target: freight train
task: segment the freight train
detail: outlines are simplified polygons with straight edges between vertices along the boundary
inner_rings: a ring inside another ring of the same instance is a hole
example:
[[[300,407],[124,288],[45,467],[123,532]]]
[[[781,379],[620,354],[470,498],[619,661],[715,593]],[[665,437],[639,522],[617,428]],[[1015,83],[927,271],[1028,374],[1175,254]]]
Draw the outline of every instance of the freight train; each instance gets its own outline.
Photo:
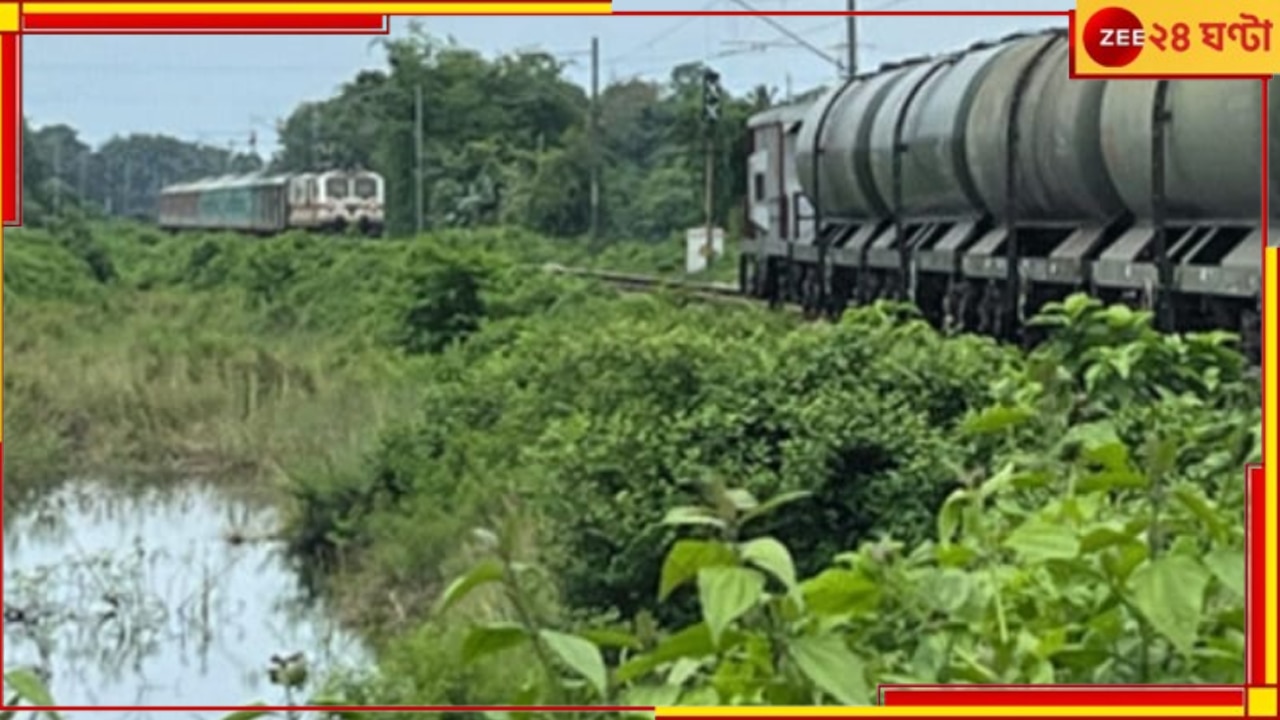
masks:
[[[1262,81],[1071,80],[1067,32],[1054,29],[975,45],[963,51],[891,64],[844,82],[813,101],[772,109],[751,118],[747,223],[739,275],[744,291],[773,302],[796,302],[815,313],[838,313],[847,305],[887,298],[912,301],[936,324],[1008,337],[1025,337],[1024,321],[1046,302],[1080,291],[1153,310],[1162,330],[1222,328],[1237,332],[1251,355],[1259,352],[1263,245],[1261,184],[1268,167],[1262,156]],[[1270,83],[1270,147],[1279,143],[1280,87]],[[1277,236],[1277,170],[1271,170],[1269,228]]]
[[[231,230],[265,235],[292,229],[342,232],[353,229],[370,236],[379,236],[383,233],[385,184],[380,174],[364,171],[336,171],[274,175],[256,174],[215,178],[165,187],[160,191],[158,221],[161,228],[172,229]]]

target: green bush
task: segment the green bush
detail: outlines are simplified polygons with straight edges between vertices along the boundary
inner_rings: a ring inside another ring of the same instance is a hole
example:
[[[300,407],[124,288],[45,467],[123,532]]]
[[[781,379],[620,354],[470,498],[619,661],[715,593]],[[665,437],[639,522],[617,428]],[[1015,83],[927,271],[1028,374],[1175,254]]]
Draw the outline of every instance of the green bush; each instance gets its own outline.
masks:
[[[300,486],[299,550],[316,557],[347,547],[371,575],[436,583],[456,533],[495,497],[522,496],[530,513],[553,529],[538,541],[570,607],[589,612],[656,610],[673,619],[690,607],[657,607],[651,592],[669,534],[653,527],[667,507],[695,496],[697,483],[709,478],[734,478],[760,494],[806,489],[813,498],[775,517],[767,528],[796,548],[804,570],[816,570],[842,549],[884,533],[913,543],[928,535],[934,513],[955,483],[969,451],[954,439],[954,425],[964,412],[989,400],[986,380],[993,370],[1015,363],[1017,355],[983,340],[943,338],[916,319],[903,323],[897,308],[879,307],[853,313],[839,326],[797,326],[762,310],[683,305],[678,297],[613,298],[602,290],[531,316],[489,320],[462,345],[434,359],[421,418],[386,443],[362,477],[345,478],[337,491]]]
[[[1150,316],[1076,297],[1047,311],[1039,322],[1059,328],[1048,344],[998,374],[993,402],[966,413],[955,439],[982,448],[986,471],[952,491],[936,515],[934,537],[918,542],[864,541],[812,573],[797,570],[803,559],[757,524],[812,500],[807,494],[788,493],[760,502],[747,490],[713,483],[701,503],[671,507],[660,525],[683,536],[670,545],[651,591],[662,600],[687,589],[697,599],[699,615],[662,629],[642,614],[622,627],[567,627],[518,616],[513,620],[470,622],[464,662],[509,652],[533,653],[542,669],[528,671],[539,701],[674,705],[754,705],[869,704],[879,683],[1170,683],[1237,684],[1244,681],[1244,542],[1240,466],[1259,457],[1257,395],[1221,336],[1163,337],[1150,330]],[[445,612],[492,583],[516,598],[547,577],[509,554],[512,543],[499,530],[484,559],[450,585],[440,601]],[[1222,445],[1220,433],[1233,424],[1240,432]]]

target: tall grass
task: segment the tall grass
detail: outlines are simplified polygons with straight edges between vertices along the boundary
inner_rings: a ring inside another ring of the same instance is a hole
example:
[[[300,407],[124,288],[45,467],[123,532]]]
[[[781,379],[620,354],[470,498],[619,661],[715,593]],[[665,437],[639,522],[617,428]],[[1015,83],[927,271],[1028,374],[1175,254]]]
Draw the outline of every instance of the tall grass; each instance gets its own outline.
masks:
[[[6,496],[64,477],[89,474],[124,478],[160,474],[201,475],[252,482],[267,481],[285,471],[301,472],[318,464],[353,461],[391,420],[410,408],[413,396],[404,389],[403,368],[371,352],[360,358],[336,355],[333,340],[307,335],[264,336],[247,331],[249,321],[229,297],[164,292],[129,293],[113,298],[108,307],[85,308],[56,303],[22,307],[8,317],[5,351]]]
[[[255,306],[235,281],[198,289],[182,278],[196,243],[187,238],[166,239],[129,228],[95,227],[74,243],[62,235],[19,231],[6,236],[4,422],[6,431],[5,500],[15,502],[66,477],[90,475],[122,480],[195,475],[245,483],[273,483],[285,475],[321,471],[330,466],[356,464],[388,422],[404,416],[413,405],[408,362],[385,348],[351,342],[355,329],[343,333],[324,328],[283,327],[269,322],[271,309]],[[86,245],[96,260],[113,264],[117,277],[104,282],[86,259]]]

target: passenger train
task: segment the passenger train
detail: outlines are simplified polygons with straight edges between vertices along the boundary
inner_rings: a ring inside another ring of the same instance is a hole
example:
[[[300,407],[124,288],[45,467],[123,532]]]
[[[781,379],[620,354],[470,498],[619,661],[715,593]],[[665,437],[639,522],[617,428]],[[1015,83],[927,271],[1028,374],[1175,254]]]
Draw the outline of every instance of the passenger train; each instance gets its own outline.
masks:
[[[1222,328],[1241,333],[1247,350],[1258,352],[1262,279],[1264,130],[1274,148],[1280,141],[1280,85],[1270,83],[1270,128],[1262,128],[1262,80],[1071,80],[1068,34],[1057,29],[974,45],[964,51],[888,65],[844,82],[813,101],[768,110],[751,118],[747,219],[740,279],[745,292],[774,301],[798,302],[813,312],[837,313],[847,305],[888,297],[912,301],[935,323],[1006,336],[1020,334],[1024,320],[1045,303],[1078,291],[1153,309],[1163,330]],[[1270,171],[1270,235],[1279,241],[1277,167]]]
[[[275,175],[256,174],[208,179],[162,188],[159,199],[159,226],[168,229],[232,230],[260,234],[272,234],[288,229],[343,232],[352,229],[369,236],[381,236],[384,226],[385,182],[379,174],[365,171],[336,171]]]

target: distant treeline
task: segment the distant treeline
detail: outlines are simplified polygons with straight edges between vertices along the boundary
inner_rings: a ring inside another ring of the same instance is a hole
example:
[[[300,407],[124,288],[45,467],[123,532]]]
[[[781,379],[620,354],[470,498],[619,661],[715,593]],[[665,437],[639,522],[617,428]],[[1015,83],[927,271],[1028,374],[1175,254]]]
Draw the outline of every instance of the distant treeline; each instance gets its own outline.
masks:
[[[62,123],[35,128],[24,118],[23,139],[23,199],[25,224],[39,226],[51,217],[75,209],[118,216],[149,218],[153,216],[158,192],[163,185],[215,175],[249,172],[263,168],[264,162],[256,155],[234,154],[226,149],[188,142],[170,136],[139,134],[113,138],[95,149],[79,139],[76,129]]]
[[[408,234],[416,225],[415,173],[422,170],[424,228],[518,225],[553,236],[578,236],[590,230],[590,167],[596,159],[600,164],[601,235],[615,238],[658,239],[703,221],[704,153],[709,134],[702,120],[702,64],[675,66],[665,83],[634,79],[613,83],[601,90],[596,134],[591,132],[592,106],[587,92],[564,76],[564,63],[542,52],[516,52],[491,59],[413,27],[407,37],[383,42],[389,71],[361,71],[327,100],[302,104],[279,124],[279,150],[266,166],[276,172],[360,166],[378,171],[387,178],[389,228],[393,234]],[[111,215],[149,216],[154,210],[156,192],[163,184],[230,172],[247,172],[264,166],[260,158],[162,136],[136,135],[113,139],[95,151],[77,139],[74,128],[57,125],[27,130],[24,143],[27,218],[35,223],[47,211],[82,202]],[[774,91],[761,85],[743,96],[722,95],[720,123],[709,133],[717,155],[716,220],[734,229],[741,220],[747,148],[746,118],[774,104]],[[422,90],[422,159],[415,154],[415,93]]]

